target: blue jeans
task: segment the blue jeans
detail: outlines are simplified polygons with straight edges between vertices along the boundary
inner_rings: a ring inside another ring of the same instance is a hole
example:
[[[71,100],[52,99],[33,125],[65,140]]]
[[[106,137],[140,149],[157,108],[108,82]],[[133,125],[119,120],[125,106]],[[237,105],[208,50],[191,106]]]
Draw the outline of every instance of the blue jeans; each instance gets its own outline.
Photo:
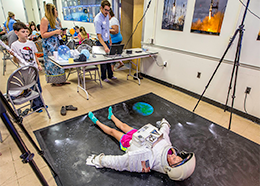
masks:
[[[107,64],[102,64],[100,65],[101,69],[101,79],[103,80],[107,78],[108,75],[108,77],[110,80],[113,76],[113,72],[111,68],[111,63],[105,63]],[[96,41],[96,45],[99,46],[104,46],[98,41]],[[109,43],[107,42],[105,42],[109,49],[110,49]],[[107,77],[106,75],[106,71],[107,73]]]

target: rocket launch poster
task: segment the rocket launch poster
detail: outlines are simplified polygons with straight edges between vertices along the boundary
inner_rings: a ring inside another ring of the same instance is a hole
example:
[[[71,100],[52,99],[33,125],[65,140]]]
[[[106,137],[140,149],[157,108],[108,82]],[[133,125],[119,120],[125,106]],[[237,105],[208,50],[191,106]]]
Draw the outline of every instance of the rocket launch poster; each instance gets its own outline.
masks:
[[[189,0],[164,0],[164,6],[162,24],[162,29],[166,29],[173,30],[183,31],[183,28],[186,14],[187,6],[187,1]]]
[[[191,32],[200,33],[204,34],[219,35],[220,33],[226,7],[227,3],[228,0],[196,0],[193,17],[191,28]]]

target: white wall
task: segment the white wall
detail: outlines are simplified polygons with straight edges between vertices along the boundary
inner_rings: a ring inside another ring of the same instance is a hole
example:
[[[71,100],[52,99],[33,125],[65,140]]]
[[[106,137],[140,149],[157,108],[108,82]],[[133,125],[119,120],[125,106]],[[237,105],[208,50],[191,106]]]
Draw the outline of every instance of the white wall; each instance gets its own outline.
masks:
[[[37,0],[39,1],[39,6],[41,13],[41,17],[44,17],[45,15],[45,8],[43,3],[44,1],[47,3],[45,4],[52,3],[53,5],[53,0]]]
[[[32,0],[32,7],[34,11],[33,12],[36,26],[38,24],[40,24],[40,18],[39,11],[38,7],[37,2],[36,0]]]
[[[4,13],[7,19],[8,13],[8,11],[10,11],[14,13],[15,15],[15,19],[18,19],[23,22],[26,23],[26,19],[23,7],[24,7],[23,4],[22,0],[2,0],[2,2],[4,9]],[[3,10],[1,9],[0,9],[1,12]]]
[[[6,21],[6,16],[8,15],[5,15],[3,9],[2,8],[2,4],[1,0],[0,1],[0,24],[2,28],[4,22]]]
[[[230,38],[241,23],[243,13],[244,9],[238,1],[228,1],[224,19],[221,30],[221,34],[218,36],[190,33],[190,28],[193,16],[195,0],[189,0],[188,2],[186,18],[183,32],[170,30],[165,30],[161,29],[162,15],[163,11],[164,1],[154,0],[151,4],[150,8],[147,13],[144,24],[143,43],[144,47],[159,51],[158,64],[167,60],[168,64],[166,68],[162,68],[158,66],[150,59],[143,63],[142,70],[143,73],[183,88],[196,93],[201,94],[214,71],[219,61],[228,45]],[[248,12],[245,21],[245,30],[242,44],[242,48],[240,60],[241,64],[239,68],[234,108],[244,112],[243,106],[246,87],[252,87],[251,91],[247,98],[246,108],[248,113],[253,116],[260,117],[260,61],[260,41],[255,41],[260,28],[260,21]],[[221,103],[225,104],[233,63],[235,56],[238,36],[225,57],[226,61],[223,62],[218,70],[204,96]],[[251,0],[249,9],[257,14],[260,12],[260,1],[256,0]],[[154,39],[154,45],[148,45],[151,38]],[[197,72],[201,72],[201,79],[196,78]],[[148,0],[145,0],[145,5],[147,4]],[[229,100],[231,103],[231,96]]]
[[[19,19],[21,21],[25,23],[27,23],[24,9],[23,0],[2,0],[3,5],[2,6],[1,6],[1,1],[0,2],[1,9],[0,7],[0,24],[2,25],[3,22],[5,22],[8,15],[8,11],[10,11],[14,13],[15,15],[15,19]],[[24,0],[27,12],[28,17],[28,21],[35,21],[36,24],[39,24],[40,22],[39,16],[37,3],[36,0]],[[2,11],[2,7],[3,6],[4,11]],[[43,0],[38,0],[41,1]],[[3,17],[5,16],[6,18]]]
[[[32,3],[32,0],[24,0],[25,5],[26,9],[26,11],[28,18],[28,23],[32,21],[34,21],[35,23],[36,19],[35,21],[34,11]]]

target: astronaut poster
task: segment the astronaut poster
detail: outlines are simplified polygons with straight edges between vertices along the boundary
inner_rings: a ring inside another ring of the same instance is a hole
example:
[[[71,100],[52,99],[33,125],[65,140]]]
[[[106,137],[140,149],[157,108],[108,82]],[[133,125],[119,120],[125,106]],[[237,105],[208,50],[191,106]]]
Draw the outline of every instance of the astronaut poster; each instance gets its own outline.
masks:
[[[162,29],[166,29],[173,30],[183,31],[184,24],[186,13],[187,5],[187,1],[189,0],[164,0],[164,6],[162,22]]]
[[[227,3],[228,0],[196,0],[193,17],[191,28],[191,32],[200,33],[204,34],[219,35],[221,30],[222,22],[224,18],[224,15]]]

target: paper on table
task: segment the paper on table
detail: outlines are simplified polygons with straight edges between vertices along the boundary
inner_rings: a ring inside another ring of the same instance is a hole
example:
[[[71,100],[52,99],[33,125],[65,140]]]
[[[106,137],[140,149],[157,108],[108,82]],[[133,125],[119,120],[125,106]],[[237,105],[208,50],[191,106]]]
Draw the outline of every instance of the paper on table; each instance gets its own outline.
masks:
[[[106,54],[105,50],[104,50],[103,46],[93,46],[92,49],[92,54]]]

